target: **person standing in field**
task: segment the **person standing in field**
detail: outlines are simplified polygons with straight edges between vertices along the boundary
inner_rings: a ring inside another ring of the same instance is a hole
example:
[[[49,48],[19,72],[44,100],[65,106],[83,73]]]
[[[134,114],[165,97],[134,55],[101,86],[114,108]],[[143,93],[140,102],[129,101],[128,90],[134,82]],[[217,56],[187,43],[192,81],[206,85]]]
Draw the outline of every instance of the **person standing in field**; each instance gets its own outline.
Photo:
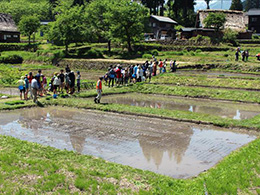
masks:
[[[37,80],[36,81],[35,77],[33,77],[31,84],[33,96],[33,102],[36,103],[37,101],[37,91],[39,88],[39,86]]]
[[[25,85],[25,100],[28,100],[28,97],[29,85],[28,75],[25,75],[24,79]]]
[[[80,91],[80,82],[81,78],[80,71],[77,71],[77,80],[76,78],[77,82],[77,89],[79,93]]]
[[[102,83],[103,77],[99,77],[99,80],[98,80],[96,85],[97,95],[94,100],[95,103],[100,103],[102,92]]]
[[[29,86],[30,98],[33,98],[32,87],[31,89],[31,84],[33,77],[33,76],[32,72],[29,72],[28,78],[27,76],[29,82]]]
[[[20,98],[22,101],[22,97],[24,94],[24,100],[25,98],[25,85],[24,76],[22,76],[20,80],[17,81],[18,85],[18,88],[20,92]]]

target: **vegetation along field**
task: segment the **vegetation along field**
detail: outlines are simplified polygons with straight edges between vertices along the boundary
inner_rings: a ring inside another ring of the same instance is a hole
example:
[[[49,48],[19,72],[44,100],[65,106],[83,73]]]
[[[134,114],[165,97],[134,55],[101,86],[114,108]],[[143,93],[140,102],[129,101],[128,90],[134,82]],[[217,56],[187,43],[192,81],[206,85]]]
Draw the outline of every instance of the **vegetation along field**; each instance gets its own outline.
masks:
[[[236,32],[221,29],[214,29],[215,33],[221,31],[223,37],[209,37],[199,35],[188,40],[180,39],[181,28],[195,24],[194,6],[188,7],[179,1],[158,1],[153,5],[146,1],[117,0],[113,1],[105,0],[80,1],[76,0],[55,1],[43,0],[1,0],[0,5],[0,12],[11,14],[21,33],[20,43],[0,43],[0,194],[195,194],[260,194],[260,65],[256,55],[260,53],[259,36],[254,34],[251,40],[238,40]],[[165,71],[157,67],[156,76],[152,75],[149,81],[149,70],[146,79],[134,80],[109,86],[109,79],[102,81],[102,94],[101,103],[93,101],[97,95],[96,84],[100,76],[105,78],[111,67],[122,67],[125,76],[125,68],[142,65],[146,62],[165,61]],[[149,15],[163,15],[176,19],[177,40],[144,41],[144,33],[147,32]],[[21,99],[18,87],[21,79],[30,72],[36,75],[39,69],[46,78],[46,93],[39,94],[36,102],[29,96],[28,100]],[[61,69],[67,69],[77,77],[80,71],[80,92],[75,82],[75,91],[54,89],[54,81]],[[248,60],[243,60],[240,54],[237,61],[235,54],[238,49],[249,52]],[[173,72],[170,66],[175,59],[177,68]],[[243,10],[249,9],[251,4],[247,3]]]

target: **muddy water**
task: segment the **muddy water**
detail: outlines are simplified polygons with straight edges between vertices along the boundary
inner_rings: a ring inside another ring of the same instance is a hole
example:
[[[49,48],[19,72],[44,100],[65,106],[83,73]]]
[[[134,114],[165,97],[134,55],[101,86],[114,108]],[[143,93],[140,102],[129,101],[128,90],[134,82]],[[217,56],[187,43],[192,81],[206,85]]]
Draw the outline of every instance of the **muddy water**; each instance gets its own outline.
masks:
[[[18,88],[0,88],[0,94],[11,95],[12,96],[16,96],[20,95],[20,92]]]
[[[260,78],[260,75],[250,74],[235,73],[215,71],[208,71],[192,70],[179,70],[175,73],[177,74],[184,75],[202,75],[216,77],[220,76],[229,77],[242,77],[246,78],[251,77],[256,78]]]
[[[174,121],[124,115],[119,114],[78,110],[69,108],[52,107],[48,108],[36,108],[16,111],[0,112],[0,134],[12,136],[20,139],[47,145],[61,149],[73,150],[83,154],[88,154],[103,158],[110,161],[171,176],[177,178],[186,178],[197,175],[201,172],[208,169],[213,166],[225,156],[234,150],[255,139],[255,135],[250,135],[227,131],[208,126],[202,126],[186,123],[174,122]]]
[[[223,118],[230,118],[238,120],[247,119],[251,118],[259,114],[260,114],[260,106],[256,104],[251,104],[227,102],[221,101],[205,100],[205,99],[201,100],[193,98],[184,98],[163,96],[151,94],[145,95],[146,94],[139,95],[141,94],[133,94],[113,95],[109,96],[105,96],[102,98],[102,102],[112,103],[125,104],[135,106],[148,107],[160,109],[180,110],[185,111],[201,113],[215,115],[220,116]]]

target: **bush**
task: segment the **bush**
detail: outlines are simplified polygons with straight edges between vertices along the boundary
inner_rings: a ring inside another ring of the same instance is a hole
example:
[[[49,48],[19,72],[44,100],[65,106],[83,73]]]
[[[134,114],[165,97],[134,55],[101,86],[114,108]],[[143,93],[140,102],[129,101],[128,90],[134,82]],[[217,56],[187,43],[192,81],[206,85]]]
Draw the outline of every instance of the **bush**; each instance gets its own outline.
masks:
[[[253,40],[259,39],[259,36],[258,35],[254,35],[252,36]]]
[[[1,56],[0,59],[0,63],[9,64],[21,64],[23,62],[23,58],[20,56],[15,54],[13,55]]]
[[[159,54],[158,50],[155,49],[151,51],[151,54],[155,56],[158,56]]]
[[[228,54],[224,54],[224,57],[228,57],[230,55]]]
[[[225,29],[223,39],[222,41],[225,43],[230,43],[234,46],[237,46],[238,44],[236,40],[238,34],[239,33],[230,29]]]
[[[103,58],[103,53],[99,50],[93,49],[91,49],[85,53],[85,56],[89,58]]]
[[[205,42],[210,42],[211,38],[210,40],[210,37],[206,36],[198,35],[195,37],[190,38],[190,40],[195,42],[196,43],[203,42],[207,41]]]
[[[151,59],[152,57],[152,55],[150,54],[144,54],[143,53],[142,58],[147,59]]]

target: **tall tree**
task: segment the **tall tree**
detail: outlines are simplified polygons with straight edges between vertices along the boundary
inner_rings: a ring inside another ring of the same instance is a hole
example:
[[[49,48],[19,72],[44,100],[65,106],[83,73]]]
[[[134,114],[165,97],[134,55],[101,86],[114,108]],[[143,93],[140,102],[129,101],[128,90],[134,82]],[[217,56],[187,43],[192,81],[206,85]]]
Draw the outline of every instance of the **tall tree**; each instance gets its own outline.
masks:
[[[243,6],[241,0],[232,0],[232,3],[230,9],[231,10],[243,11]]]
[[[111,21],[109,17],[111,12],[111,7],[112,5],[110,0],[94,0],[96,1],[93,1],[87,6],[86,10],[88,21],[90,24],[91,29],[93,34],[97,35],[100,38],[105,39],[108,43],[108,49],[110,53],[111,47],[111,42],[112,38],[111,33]]]
[[[120,0],[116,1],[113,1],[113,3],[111,9],[110,17],[111,25],[111,33],[114,40],[119,42],[122,43],[126,43],[127,45],[128,51],[131,52],[132,50],[132,45],[135,41],[139,41],[143,39],[144,27],[144,23],[145,19],[147,16],[147,10],[141,5],[135,2],[131,2],[130,0]]]
[[[36,33],[40,26],[40,21],[38,17],[36,16],[23,16],[20,22],[19,23],[19,29],[22,34],[28,36],[29,43],[29,45],[31,41],[31,37],[33,33]]]
[[[211,0],[205,0],[205,1],[207,5],[207,9],[211,9],[210,8],[209,4]]]
[[[169,16],[175,19],[179,24],[187,26],[194,26],[195,22],[195,18],[194,7],[195,3],[194,0],[168,0],[167,4],[170,10],[167,12],[169,12]]]
[[[68,47],[70,43],[77,43],[82,42],[88,39],[90,34],[86,25],[85,21],[87,21],[85,17],[85,15],[83,7],[75,6],[69,9],[63,9],[60,13],[60,14],[56,16],[56,21],[49,23],[50,27],[48,34],[49,41],[50,40],[57,44],[58,43],[64,45],[66,50],[66,54],[68,51]]]
[[[260,8],[260,0],[246,0],[245,5],[245,11],[248,11],[249,9],[256,8]]]

